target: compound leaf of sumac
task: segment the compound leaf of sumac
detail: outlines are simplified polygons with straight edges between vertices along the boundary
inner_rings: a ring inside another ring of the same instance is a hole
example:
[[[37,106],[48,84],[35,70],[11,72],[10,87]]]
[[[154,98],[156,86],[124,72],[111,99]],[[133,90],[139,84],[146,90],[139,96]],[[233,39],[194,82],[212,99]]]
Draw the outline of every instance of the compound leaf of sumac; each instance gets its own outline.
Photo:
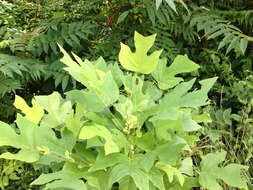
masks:
[[[249,167],[237,164],[230,164],[224,167],[219,167],[219,164],[225,161],[226,153],[225,151],[221,151],[223,152],[211,153],[206,155],[201,162],[200,167],[201,165],[201,172],[199,178],[199,182],[201,185],[209,190],[222,190],[222,188],[218,182],[216,180],[220,179],[230,186],[235,187],[241,189],[248,189],[247,186],[246,180],[242,178],[241,171],[243,170],[247,170],[248,168]]]
[[[155,70],[159,60],[159,56],[161,55],[162,51],[163,50],[159,50],[154,52],[149,55],[147,55],[147,54],[149,50],[153,45],[155,40],[156,35],[147,36],[147,37],[143,36],[137,32],[135,32],[135,34],[134,38],[136,51],[133,53],[130,48],[126,45],[122,43],[121,44],[121,49],[119,55],[119,59],[120,63],[125,69],[139,73],[148,74]]]

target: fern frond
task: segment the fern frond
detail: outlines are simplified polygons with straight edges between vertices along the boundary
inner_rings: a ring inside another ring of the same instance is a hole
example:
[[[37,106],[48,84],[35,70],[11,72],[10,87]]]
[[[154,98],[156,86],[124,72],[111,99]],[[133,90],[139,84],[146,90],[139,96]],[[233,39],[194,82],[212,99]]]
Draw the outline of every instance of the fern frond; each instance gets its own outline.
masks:
[[[227,46],[227,50],[226,53],[228,53],[233,49],[240,48],[242,54],[244,54],[246,50],[248,43],[248,41],[253,41],[253,38],[243,34],[241,30],[230,23],[230,21],[222,19],[219,15],[213,15],[208,13],[210,12],[203,12],[201,13],[196,14],[193,18],[190,23],[190,26],[196,26],[198,31],[204,31],[204,37],[209,40],[214,38],[223,36],[223,41],[222,39],[220,43],[218,49],[220,49],[226,46]]]
[[[7,93],[14,92],[19,89],[22,89],[22,86],[20,82],[19,81],[12,78],[5,77],[2,75],[0,75],[0,96],[4,96]]]
[[[178,55],[180,51],[180,50],[177,46],[175,42],[172,39],[172,35],[168,32],[169,28],[165,26],[162,27],[158,25],[157,25],[153,27],[148,31],[151,33],[155,33],[157,34],[156,39],[154,46],[157,49],[163,49],[163,56],[165,56],[169,58],[170,60],[174,60],[177,54]]]
[[[45,66],[39,61],[35,59],[29,58],[22,58],[5,54],[0,54],[0,73],[1,73],[6,76],[10,77],[14,77],[16,74],[20,76],[24,76],[24,74],[28,74],[33,80],[39,79],[42,72],[45,72],[44,68]]]
[[[58,53],[58,49],[57,44],[58,43],[62,45],[67,44],[72,48],[77,49],[79,49],[81,45],[81,40],[88,40],[88,35],[93,34],[92,30],[96,25],[92,24],[89,22],[74,22],[69,24],[67,23],[60,23],[53,25],[49,25],[47,29],[39,35],[32,38],[31,39],[28,45],[27,50],[33,53],[33,55],[37,56],[41,56],[42,53],[45,53],[46,55],[53,54],[51,53],[56,54]]]

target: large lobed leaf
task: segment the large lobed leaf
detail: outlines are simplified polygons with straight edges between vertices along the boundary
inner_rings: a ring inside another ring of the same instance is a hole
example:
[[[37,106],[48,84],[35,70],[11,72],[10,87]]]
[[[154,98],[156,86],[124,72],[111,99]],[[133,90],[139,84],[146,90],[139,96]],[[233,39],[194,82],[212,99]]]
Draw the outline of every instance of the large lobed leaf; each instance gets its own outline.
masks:
[[[199,179],[199,181],[201,185],[209,190],[222,190],[222,188],[217,182],[218,179],[220,179],[230,186],[242,189],[248,189],[247,185],[246,180],[242,178],[241,174],[241,170],[247,170],[248,168],[247,166],[243,166],[238,164],[230,164],[224,167],[219,167],[219,164],[224,161],[225,161],[226,153],[225,151],[221,151],[223,152],[211,153],[209,154],[204,157],[201,163],[201,171]]]
[[[32,108],[28,106],[24,99],[17,95],[16,94],[15,99],[14,106],[18,109],[19,109],[25,114],[27,119],[34,122],[34,123],[38,124],[43,116],[44,115],[44,111],[38,102],[37,102],[33,99],[32,98],[32,103],[33,107]]]
[[[183,55],[178,55],[173,62],[169,67],[165,66],[167,65],[167,60],[168,59],[164,58],[160,60],[158,65],[154,72],[153,71],[152,75],[158,83],[159,88],[163,90],[166,90],[175,86],[184,79],[180,77],[176,77],[174,76],[180,73],[191,72],[196,70],[200,67],[199,66],[188,58],[187,55],[181,56]]]
[[[27,162],[35,162],[39,160],[42,154],[51,157],[55,161],[61,161],[63,157],[64,159],[66,151],[71,152],[73,146],[74,145],[70,143],[68,134],[67,136],[63,135],[62,139],[58,139],[52,129],[45,126],[40,126],[40,127],[33,122],[28,120],[19,114],[18,115],[16,121],[17,125],[20,130],[20,134],[17,134],[14,129],[10,126],[0,121],[0,146],[10,146],[21,150],[15,154],[7,152],[0,155],[0,158],[9,159],[13,159],[22,161]]]
[[[135,34],[134,38],[136,51],[133,53],[130,48],[126,45],[122,43],[121,44],[121,49],[119,55],[119,60],[121,64],[125,69],[139,73],[148,74],[155,70],[156,67],[158,63],[159,58],[160,54],[161,56],[162,50],[156,51],[149,55],[147,55],[147,54],[149,50],[153,45],[155,40],[156,35],[155,34],[150,36],[145,37],[140,34],[136,31]]]
[[[61,61],[68,66],[65,70],[67,70],[71,75],[74,78],[88,88],[88,91],[81,93],[73,91],[71,96],[79,97],[83,96],[84,101],[86,101],[85,105],[89,105],[88,106],[90,110],[94,111],[89,104],[90,100],[97,103],[99,105],[98,109],[96,108],[98,112],[102,110],[113,103],[118,99],[119,95],[119,91],[118,87],[110,70],[104,71],[100,68],[95,68],[97,67],[87,60],[83,62],[79,57],[74,54],[73,55],[78,63],[75,62],[61,46],[59,46],[64,56]]]

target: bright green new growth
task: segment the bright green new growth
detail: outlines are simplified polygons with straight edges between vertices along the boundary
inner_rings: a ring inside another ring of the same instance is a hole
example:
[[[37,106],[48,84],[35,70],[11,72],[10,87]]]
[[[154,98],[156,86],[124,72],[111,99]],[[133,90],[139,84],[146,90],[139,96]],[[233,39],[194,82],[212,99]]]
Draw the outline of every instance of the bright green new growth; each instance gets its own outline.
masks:
[[[143,36],[137,32],[135,32],[135,34],[134,38],[136,51],[133,53],[129,47],[122,43],[121,44],[121,49],[119,55],[119,60],[121,64],[125,69],[139,73],[148,74],[155,70],[156,67],[158,63],[159,58],[160,54],[161,56],[162,50],[156,51],[152,53],[152,54],[148,56],[147,54],[149,50],[153,45],[155,40],[156,34],[146,37]]]
[[[34,122],[34,123],[38,124],[43,116],[44,115],[44,111],[38,102],[37,102],[33,99],[32,98],[32,103],[33,107],[31,108],[27,105],[24,99],[19,96],[16,95],[14,105],[17,109],[19,109],[25,114],[27,119]]]
[[[0,158],[18,160],[33,163],[37,166],[58,163],[64,163],[62,170],[47,174],[43,174],[31,184],[34,185],[45,185],[45,189],[62,189],[67,188],[77,190],[107,190],[116,189],[115,183],[119,184],[116,190],[188,190],[194,187],[202,186],[212,190],[221,188],[215,179],[220,179],[229,185],[240,188],[246,188],[246,183],[239,175],[241,170],[248,168],[235,164],[231,164],[223,168],[218,167],[219,163],[225,160],[225,153],[210,154],[205,157],[201,163],[201,171],[199,175],[195,172],[191,156],[193,147],[199,139],[197,131],[201,128],[201,123],[210,121],[209,115],[205,112],[199,115],[198,108],[208,104],[208,92],[218,78],[206,79],[199,82],[202,89],[191,91],[196,79],[184,82],[183,78],[176,77],[177,74],[196,70],[200,66],[180,54],[168,68],[166,59],[159,60],[161,51],[157,51],[147,57],[147,52],[154,43],[155,35],[144,37],[135,32],[136,53],[132,53],[129,47],[123,45],[119,56],[122,66],[128,70],[146,74],[150,73],[158,84],[159,89],[150,81],[145,79],[144,75],[134,75],[122,72],[117,63],[109,65],[101,58],[93,62],[87,60],[83,61],[74,54],[75,62],[65,50],[60,47],[64,55],[61,60],[67,67],[65,68],[70,74],[74,78],[87,88],[80,90],[73,90],[66,93],[66,99],[62,98],[59,93],[55,92],[47,96],[36,96],[31,109],[22,98],[16,96],[15,105],[25,116],[18,115],[16,121],[18,133],[7,124],[0,122],[0,146],[10,146],[21,150],[14,154],[9,152],[1,154]],[[233,179],[227,177],[228,171]]]

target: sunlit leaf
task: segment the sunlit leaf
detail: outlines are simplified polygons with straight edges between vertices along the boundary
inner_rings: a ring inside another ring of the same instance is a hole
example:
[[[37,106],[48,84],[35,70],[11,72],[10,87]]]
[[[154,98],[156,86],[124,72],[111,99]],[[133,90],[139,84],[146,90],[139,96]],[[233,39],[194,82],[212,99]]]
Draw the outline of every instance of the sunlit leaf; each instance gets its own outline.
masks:
[[[32,107],[29,107],[25,101],[24,99],[17,95],[16,94],[15,99],[14,106],[18,109],[20,109],[25,115],[27,119],[37,124],[39,123],[44,114],[44,111],[38,102],[36,102],[33,98],[32,101]]]
[[[121,49],[119,55],[119,59],[120,63],[124,68],[128,70],[133,71],[140,73],[147,74],[151,73],[156,67],[158,63],[159,57],[162,52],[162,50],[156,51],[147,56],[147,54],[149,50],[153,45],[155,40],[156,35],[153,35],[145,37],[140,34],[136,31],[135,34],[134,38],[136,51],[133,53],[130,48],[126,45],[122,43],[121,44]]]

